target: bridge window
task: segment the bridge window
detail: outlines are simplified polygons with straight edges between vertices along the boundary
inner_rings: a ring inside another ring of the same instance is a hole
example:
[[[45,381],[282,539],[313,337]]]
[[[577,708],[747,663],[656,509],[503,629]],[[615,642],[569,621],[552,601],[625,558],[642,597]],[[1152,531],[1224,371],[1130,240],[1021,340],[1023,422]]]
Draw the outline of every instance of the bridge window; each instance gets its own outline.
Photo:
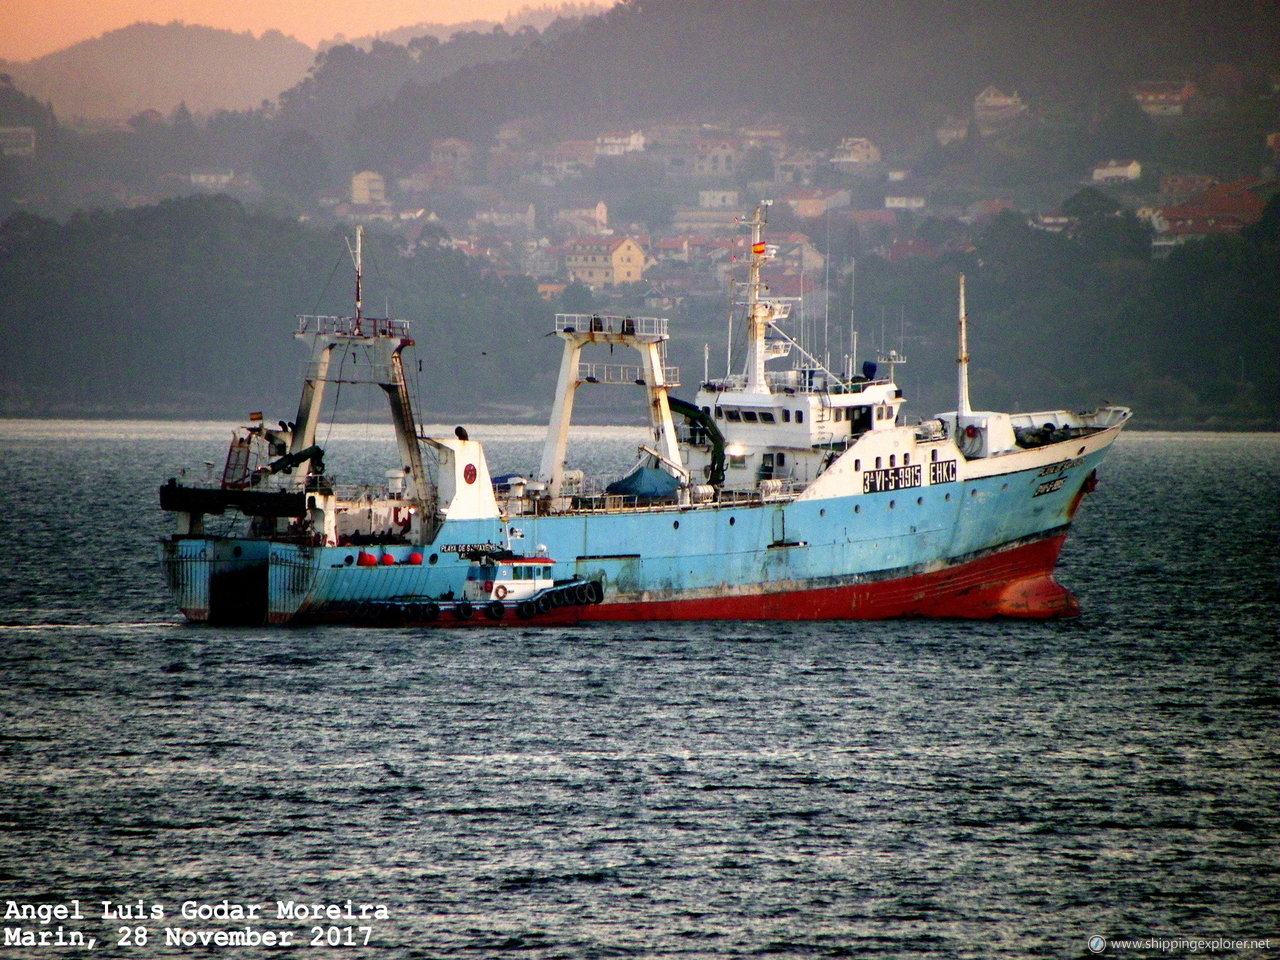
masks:
[[[783,422],[791,422],[791,411],[788,409],[783,409],[781,412]]]
[[[773,412],[763,411],[759,413],[760,421],[766,423],[775,423],[775,417]]]
[[[795,423],[804,423],[804,412],[801,410],[797,410],[795,413]]]
[[[740,422],[742,418],[740,412],[735,409],[729,408],[724,411],[726,419],[730,422]]]
[[[742,419],[746,422],[750,422],[752,423],[757,422],[757,414],[755,411],[745,410],[742,413]]]

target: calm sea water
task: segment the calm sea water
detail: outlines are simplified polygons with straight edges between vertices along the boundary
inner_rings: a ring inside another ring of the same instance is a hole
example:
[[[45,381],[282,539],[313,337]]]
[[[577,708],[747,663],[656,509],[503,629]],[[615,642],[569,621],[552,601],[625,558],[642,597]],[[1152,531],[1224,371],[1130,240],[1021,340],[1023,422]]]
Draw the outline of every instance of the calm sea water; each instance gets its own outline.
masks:
[[[156,508],[156,486],[184,466],[219,460],[230,430],[221,425],[0,421],[0,904],[80,905],[83,920],[0,920],[0,926],[96,936],[96,956],[463,957],[1085,957],[1089,937],[1272,938],[1273,951],[1230,951],[1231,956],[1271,956],[1280,946],[1280,697],[1277,690],[1277,533],[1280,529],[1280,444],[1275,436],[1126,434],[1112,454],[1066,548],[1060,574],[1084,605],[1080,620],[1052,623],[648,624],[575,629],[483,628],[468,631],[211,629],[183,624],[168,606],[154,548],[166,525]],[[293,931],[296,945],[272,948],[165,943],[165,929]],[[383,906],[385,919],[278,919],[276,901]],[[517,431],[517,440],[492,443],[495,473],[536,464],[536,433]],[[595,430],[577,441],[586,459],[633,454],[634,434]],[[182,903],[262,905],[256,920],[183,919]],[[164,910],[164,919],[117,921],[103,917],[102,901]],[[9,945],[2,957],[85,955],[83,949]],[[386,452],[385,436],[370,433],[370,465]]]

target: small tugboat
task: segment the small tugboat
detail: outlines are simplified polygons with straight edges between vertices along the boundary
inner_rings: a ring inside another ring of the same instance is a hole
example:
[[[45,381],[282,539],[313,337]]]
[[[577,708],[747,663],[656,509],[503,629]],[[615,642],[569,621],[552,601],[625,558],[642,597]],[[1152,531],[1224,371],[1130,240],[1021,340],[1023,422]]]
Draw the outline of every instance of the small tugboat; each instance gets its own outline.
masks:
[[[540,614],[548,614],[553,608],[598,603],[603,600],[603,589],[599,582],[574,579],[558,581],[553,578],[554,560],[542,554],[523,556],[505,550],[480,552],[469,555],[473,565],[468,569],[463,594],[464,600],[482,608],[491,620],[501,620],[511,608],[521,619],[531,619]]]
[[[420,436],[404,374],[402,352],[413,346],[407,321],[365,317],[361,305],[361,235],[355,239],[356,305],[353,317],[301,317],[295,334],[311,348],[296,419],[268,429],[260,419],[237,431],[219,483],[203,487],[170,480],[160,490],[161,507],[177,515],[176,533],[162,542],[162,563],[178,607],[189,620],[234,623],[468,624],[502,620],[559,623],[605,620],[1063,617],[1079,613],[1076,598],[1054,580],[1053,570],[1077,508],[1097,482],[1097,468],[1131,415],[1123,406],[1013,414],[972,409],[970,398],[964,279],[960,277],[956,408],[913,423],[904,418],[896,352],[834,374],[787,330],[790,303],[768,297],[760,272],[773,253],[764,236],[766,204],[750,219],[751,251],[742,303],[747,345],[740,371],[703,382],[690,402],[672,395],[680,372],[666,363],[667,319],[561,313],[553,329],[564,345],[549,429],[534,480],[493,481],[482,446],[459,427],[452,438]],[[400,460],[379,488],[346,488],[327,475],[316,429],[327,383],[376,383],[387,397]],[[607,479],[589,477],[566,462],[575,394],[586,384],[637,384],[648,394],[649,436],[632,468]],[[509,539],[515,522],[541,547],[532,557],[512,554]],[[636,350],[638,364],[586,361],[585,351]],[[205,518],[229,513],[243,520],[234,530],[213,533]],[[435,475],[428,475],[424,449],[434,453]],[[788,357],[788,369],[768,366]]]

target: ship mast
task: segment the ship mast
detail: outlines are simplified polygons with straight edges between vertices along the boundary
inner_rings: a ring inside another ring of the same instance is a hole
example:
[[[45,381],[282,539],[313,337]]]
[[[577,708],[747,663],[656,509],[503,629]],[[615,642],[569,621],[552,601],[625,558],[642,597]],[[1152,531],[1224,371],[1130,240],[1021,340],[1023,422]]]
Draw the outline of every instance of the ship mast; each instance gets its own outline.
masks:
[[[747,325],[746,392],[756,394],[766,394],[770,392],[767,382],[765,368],[766,354],[765,339],[773,314],[772,306],[761,300],[760,294],[762,289],[761,268],[767,257],[767,248],[762,239],[762,227],[766,223],[765,212],[768,200],[756,206],[751,223],[751,251],[747,287]]]
[[[363,225],[356,225],[356,239],[353,254],[355,269],[355,319],[359,322],[362,318],[362,251]]]
[[[969,357],[967,346],[967,316],[965,292],[965,277],[962,273],[959,277],[958,345],[957,369],[958,373],[957,388],[957,418],[970,415],[972,411],[970,406],[968,373]]]
[[[295,337],[311,344],[311,358],[307,365],[290,452],[295,454],[314,445],[327,383],[375,384],[386,394],[404,473],[412,484],[412,496],[424,509],[433,492],[421,457],[416,424],[403,364],[402,349],[413,345],[408,322],[389,318],[366,318],[363,314],[362,288],[363,270],[363,227],[357,227],[355,242],[348,247],[355,265],[355,311],[352,317],[300,316]],[[305,485],[312,467],[306,465],[295,475],[299,485]]]

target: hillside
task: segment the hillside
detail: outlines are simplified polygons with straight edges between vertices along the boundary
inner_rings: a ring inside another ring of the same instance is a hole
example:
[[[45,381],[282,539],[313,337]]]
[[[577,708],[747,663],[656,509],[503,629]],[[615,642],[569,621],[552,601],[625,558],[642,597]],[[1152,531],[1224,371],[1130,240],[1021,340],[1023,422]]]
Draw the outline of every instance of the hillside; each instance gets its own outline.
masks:
[[[347,236],[254,212],[225,197],[198,197],[130,210],[79,214],[63,224],[19,212],[0,224],[0,328],[9,346],[0,358],[0,415],[177,416],[242,416],[251,402],[288,414],[296,402],[299,349],[291,335],[299,313],[347,314],[351,309]],[[391,238],[369,236],[365,248],[367,310],[411,319],[432,393],[424,399],[424,417],[451,411],[511,416],[502,406],[545,404],[554,384],[554,345],[542,335],[550,326],[550,309],[527,278],[496,279],[454,251],[424,245],[411,258],[399,254]],[[543,375],[514,381],[503,368],[533,343]]]
[[[476,20],[454,23],[422,22],[368,36],[335,39],[332,43],[321,43],[322,49],[343,44],[349,44],[367,50],[375,41],[403,45],[421,37],[430,36],[443,42],[458,33],[490,33],[498,26],[508,33],[515,33],[528,27],[542,34],[556,21],[576,20],[588,16],[596,16],[606,11],[606,5],[590,2],[584,3],[567,2],[554,6],[526,7],[510,15],[500,24],[492,21]]]
[[[857,307],[865,320],[896,304],[905,307],[910,363],[903,381],[917,415],[945,408],[954,376],[955,275],[969,275],[975,400],[998,409],[1087,404],[1106,398],[1133,405],[1145,426],[1274,429],[1280,416],[1280,372],[1271,360],[1280,350],[1280,200],[1273,201],[1257,230],[1177,252],[1162,264],[1135,257],[1102,217],[1077,239],[1044,234],[1011,215],[994,221],[975,238],[975,248],[937,262],[862,260]],[[294,400],[299,354],[289,335],[294,314],[349,311],[345,236],[254,212],[225,197],[202,197],[130,210],[77,215],[64,224],[20,213],[0,224],[0,328],[10,349],[0,357],[0,416],[235,416],[256,403],[287,412]],[[367,245],[367,303],[413,321],[425,388],[424,417],[498,421],[545,417],[556,369],[557,342],[546,336],[555,306],[540,299],[529,277],[500,278],[477,262],[428,241],[407,250],[393,238],[373,234]],[[691,372],[702,365],[701,343],[720,343],[723,319],[719,313],[685,321],[671,359]]]
[[[364,119],[358,136],[376,152],[394,158],[419,153],[424,141],[437,136],[483,137],[504,120],[525,115],[570,118],[583,130],[714,110],[806,116],[822,128],[855,131],[893,145],[910,141],[971,101],[975,92],[992,83],[1036,100],[1078,107],[1139,79],[1201,77],[1222,59],[1246,66],[1250,83],[1263,84],[1279,68],[1280,22],[1275,2],[1205,0],[1059,3],[1054,0],[901,0],[890,5],[872,0],[732,0],[628,0],[568,36],[534,47],[513,61],[459,71],[434,84],[410,84]]]
[[[21,89],[41,101],[51,102],[59,118],[119,119],[152,109],[167,113],[182,102],[194,113],[255,108],[301,80],[315,56],[311,48],[274,30],[260,36],[176,22],[163,25],[140,22],[24,64],[0,64],[0,71],[10,74]]]

